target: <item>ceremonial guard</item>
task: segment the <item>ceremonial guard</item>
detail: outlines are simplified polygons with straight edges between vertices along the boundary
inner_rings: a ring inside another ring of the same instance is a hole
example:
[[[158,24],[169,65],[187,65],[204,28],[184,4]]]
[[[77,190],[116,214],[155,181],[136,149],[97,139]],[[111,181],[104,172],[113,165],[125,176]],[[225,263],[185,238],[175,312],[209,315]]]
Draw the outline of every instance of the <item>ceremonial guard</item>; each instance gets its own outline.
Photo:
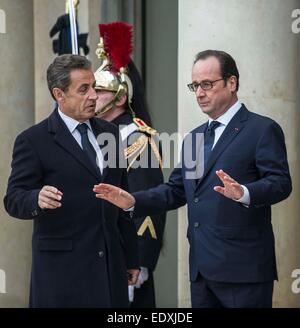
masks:
[[[147,189],[163,183],[162,162],[159,146],[157,132],[151,127],[151,120],[146,104],[142,81],[138,71],[130,57],[133,48],[132,41],[132,26],[122,22],[107,24],[99,24],[100,41],[98,45],[97,54],[102,63],[95,73],[96,89],[98,96],[96,110],[99,118],[112,122],[119,126],[127,165],[129,188],[131,192]],[[133,287],[129,285],[129,297],[132,307],[155,307],[155,298],[153,272],[156,266],[162,246],[166,215],[166,213],[142,217],[135,221],[138,238],[138,248],[141,270],[137,284]]]

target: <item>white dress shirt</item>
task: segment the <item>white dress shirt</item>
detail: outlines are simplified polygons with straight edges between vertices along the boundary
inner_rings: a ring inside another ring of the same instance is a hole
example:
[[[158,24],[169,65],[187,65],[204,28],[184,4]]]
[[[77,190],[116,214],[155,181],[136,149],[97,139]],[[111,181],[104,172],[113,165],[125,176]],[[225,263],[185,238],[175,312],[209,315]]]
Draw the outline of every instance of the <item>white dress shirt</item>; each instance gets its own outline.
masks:
[[[240,101],[237,101],[233,106],[228,109],[225,113],[215,120],[221,123],[215,130],[215,136],[214,143],[212,149],[213,149],[216,144],[227,126],[235,114],[238,112],[242,105],[241,105]],[[241,185],[244,191],[244,195],[239,199],[235,201],[237,201],[243,203],[243,204],[248,206],[250,203],[250,197],[249,190],[243,185]],[[214,120],[210,118],[209,121],[209,125]]]
[[[237,101],[233,106],[228,109],[225,113],[216,119],[219,123],[221,123],[215,130],[215,136],[214,143],[212,149],[213,149],[215,145],[221,136],[224,131],[226,127],[229,123],[235,114],[238,112],[242,105],[241,105],[240,101]],[[214,119],[209,118],[209,126],[213,120]]]
[[[102,175],[103,171],[103,155],[99,146],[96,138],[93,132],[92,131],[91,125],[89,120],[88,120],[84,122],[79,122],[72,118],[66,115],[59,109],[58,108],[58,113],[68,128],[70,132],[81,148],[82,148],[81,137],[81,136],[80,132],[76,129],[78,125],[79,124],[86,123],[88,127],[87,131],[88,135],[88,138],[92,145],[95,151],[97,156],[97,160],[96,161],[99,168],[101,172]]]

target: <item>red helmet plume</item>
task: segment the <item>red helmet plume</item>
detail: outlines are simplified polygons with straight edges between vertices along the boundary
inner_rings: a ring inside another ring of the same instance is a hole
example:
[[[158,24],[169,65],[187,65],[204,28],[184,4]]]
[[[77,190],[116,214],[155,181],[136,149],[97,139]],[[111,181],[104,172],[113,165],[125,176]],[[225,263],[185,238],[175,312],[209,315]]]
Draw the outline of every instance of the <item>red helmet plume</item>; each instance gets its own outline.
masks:
[[[103,38],[105,50],[109,56],[111,63],[111,70],[118,72],[122,67],[125,68],[127,67],[130,60],[130,56],[133,50],[133,45],[132,41],[133,37],[133,26],[129,24],[122,22],[113,22],[115,23],[103,24],[99,24],[100,37]]]

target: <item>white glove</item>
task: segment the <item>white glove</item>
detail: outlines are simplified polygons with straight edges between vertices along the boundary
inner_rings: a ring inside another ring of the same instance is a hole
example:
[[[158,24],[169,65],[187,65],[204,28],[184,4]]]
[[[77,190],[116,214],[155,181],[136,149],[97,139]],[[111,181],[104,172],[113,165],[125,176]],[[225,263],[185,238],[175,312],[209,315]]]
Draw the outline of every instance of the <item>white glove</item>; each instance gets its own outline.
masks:
[[[128,293],[129,301],[132,302],[133,302],[134,298],[134,287],[133,285],[129,285],[128,288]]]
[[[134,285],[129,285],[128,288],[128,297],[130,302],[133,302],[134,298],[134,288],[140,288],[143,283],[147,280],[148,280],[149,276],[148,269],[144,267],[139,268],[141,269],[138,278],[137,283]]]
[[[140,288],[143,283],[148,280],[149,277],[148,268],[143,267],[139,268],[141,269],[139,274],[137,282],[134,286],[136,288]]]

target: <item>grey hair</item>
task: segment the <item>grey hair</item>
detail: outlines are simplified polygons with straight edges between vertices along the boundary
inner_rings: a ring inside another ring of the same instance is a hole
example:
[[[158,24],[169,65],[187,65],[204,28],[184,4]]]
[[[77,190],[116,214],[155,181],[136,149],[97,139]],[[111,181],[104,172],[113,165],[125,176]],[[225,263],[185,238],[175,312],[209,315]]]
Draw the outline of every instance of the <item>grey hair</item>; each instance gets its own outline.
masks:
[[[72,71],[77,69],[90,70],[91,68],[91,63],[86,57],[78,55],[66,54],[55,58],[52,64],[48,67],[47,72],[47,80],[48,88],[54,100],[56,100],[53,93],[53,88],[58,88],[64,91],[67,91],[69,86],[70,86],[71,82],[70,76]]]

